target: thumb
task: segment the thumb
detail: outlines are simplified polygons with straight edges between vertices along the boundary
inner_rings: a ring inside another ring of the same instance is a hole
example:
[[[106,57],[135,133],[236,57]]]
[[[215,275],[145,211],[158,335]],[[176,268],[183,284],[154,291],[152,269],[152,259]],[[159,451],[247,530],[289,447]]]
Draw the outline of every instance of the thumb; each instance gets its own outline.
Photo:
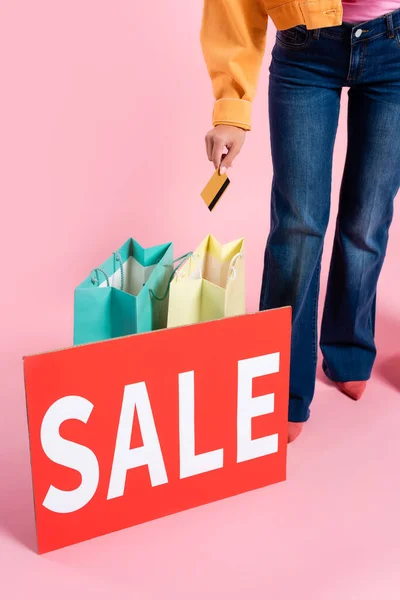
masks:
[[[227,154],[223,156],[220,167],[220,173],[223,174],[227,171],[226,170],[232,166],[233,161],[239,153],[240,149],[240,144],[234,142],[230,148],[229,149]]]

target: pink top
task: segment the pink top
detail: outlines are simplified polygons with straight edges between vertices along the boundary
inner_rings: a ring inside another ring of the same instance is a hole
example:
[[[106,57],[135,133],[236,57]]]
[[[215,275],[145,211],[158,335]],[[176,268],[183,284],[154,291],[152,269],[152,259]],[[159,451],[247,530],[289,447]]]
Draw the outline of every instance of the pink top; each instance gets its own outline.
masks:
[[[371,20],[388,13],[400,8],[400,0],[342,0],[343,8],[343,21],[356,23]]]

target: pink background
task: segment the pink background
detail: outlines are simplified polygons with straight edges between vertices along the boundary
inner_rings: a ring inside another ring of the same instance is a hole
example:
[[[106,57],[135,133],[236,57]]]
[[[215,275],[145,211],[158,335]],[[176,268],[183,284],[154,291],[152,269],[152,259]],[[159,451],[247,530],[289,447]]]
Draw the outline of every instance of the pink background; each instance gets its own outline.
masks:
[[[377,340],[380,353],[373,378],[364,399],[357,404],[342,396],[319,376],[313,416],[301,438],[289,450],[288,482],[40,557],[34,554],[33,516],[21,356],[72,344],[73,288],[130,235],[146,246],[174,240],[177,254],[193,249],[209,231],[224,242],[245,235],[247,252],[248,310],[257,310],[264,245],[269,225],[268,207],[271,178],[266,95],[269,57],[274,35],[272,26],[254,114],[254,129],[232,171],[232,186],[211,215],[198,195],[213,170],[205,157],[204,136],[209,127],[212,104],[210,85],[198,43],[202,1],[62,0],[13,1],[0,3],[0,143],[2,227],[1,252],[3,268],[1,302],[0,535],[0,597],[20,599],[35,591],[42,598],[119,598],[126,594],[142,599],[264,598],[287,599],[291,593],[308,600],[398,599],[400,587],[398,539],[400,535],[399,443],[398,438],[400,375],[400,312],[397,299],[400,220],[393,223],[389,252],[380,284]],[[333,206],[335,212],[346,141],[344,104],[335,156]],[[326,278],[329,252],[324,256],[323,285]],[[331,249],[333,220],[325,245]]]

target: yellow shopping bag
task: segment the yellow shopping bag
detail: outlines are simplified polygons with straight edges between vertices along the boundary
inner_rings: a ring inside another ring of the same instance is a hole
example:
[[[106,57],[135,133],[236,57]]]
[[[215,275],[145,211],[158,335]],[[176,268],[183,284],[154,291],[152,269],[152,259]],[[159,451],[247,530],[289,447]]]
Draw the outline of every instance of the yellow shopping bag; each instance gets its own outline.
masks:
[[[212,235],[208,235],[190,257],[177,271],[170,285],[169,296],[168,321],[168,327],[193,324],[233,316],[245,314],[245,276],[244,253],[244,238],[222,245]]]

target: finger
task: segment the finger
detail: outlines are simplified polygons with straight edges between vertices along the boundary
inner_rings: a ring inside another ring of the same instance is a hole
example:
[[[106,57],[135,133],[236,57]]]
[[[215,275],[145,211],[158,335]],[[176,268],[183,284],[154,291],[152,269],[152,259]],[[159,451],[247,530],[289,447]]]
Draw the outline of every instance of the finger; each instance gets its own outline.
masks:
[[[214,138],[214,141],[212,151],[212,160],[216,169],[218,169],[221,163],[222,156],[225,145],[224,141],[217,139]]]
[[[224,156],[222,161],[220,170],[222,173],[226,171],[226,169],[231,167],[234,160],[239,153],[241,148],[240,144],[236,142],[234,142],[226,155]]]
[[[208,158],[208,160],[212,161],[212,150],[213,146],[212,139],[208,134],[205,139],[206,145],[206,150]]]
[[[223,161],[226,155],[228,154],[229,150],[227,146],[225,144],[223,148],[222,149],[222,153],[221,155],[220,166]]]

